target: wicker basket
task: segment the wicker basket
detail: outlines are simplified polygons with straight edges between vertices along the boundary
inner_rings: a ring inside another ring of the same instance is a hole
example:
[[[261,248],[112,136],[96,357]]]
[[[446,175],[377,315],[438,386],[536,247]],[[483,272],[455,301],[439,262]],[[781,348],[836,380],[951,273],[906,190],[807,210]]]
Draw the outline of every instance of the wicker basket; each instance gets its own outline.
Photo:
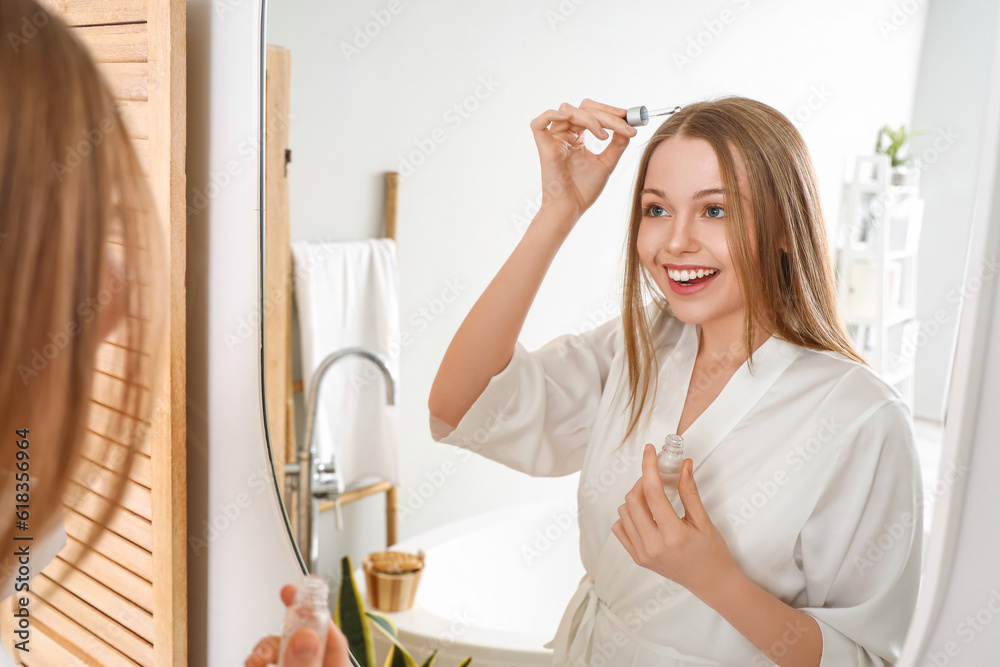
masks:
[[[386,612],[403,611],[413,607],[424,564],[424,552],[419,550],[417,554],[393,551],[369,553],[363,560],[366,580],[368,604],[375,610]]]

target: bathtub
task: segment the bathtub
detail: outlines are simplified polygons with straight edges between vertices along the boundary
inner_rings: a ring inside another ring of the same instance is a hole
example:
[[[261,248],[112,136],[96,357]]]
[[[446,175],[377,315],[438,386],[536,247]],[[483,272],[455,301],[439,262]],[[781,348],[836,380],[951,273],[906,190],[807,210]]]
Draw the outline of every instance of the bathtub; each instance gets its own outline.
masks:
[[[575,516],[575,498],[560,501],[522,505],[483,514],[436,528],[394,545],[391,549],[414,552],[424,549],[425,567],[413,608],[388,614],[397,626],[400,641],[420,664],[437,648],[436,667],[453,667],[466,657],[473,656],[473,667],[516,667],[551,664],[552,651],[543,647],[554,635],[563,612],[584,573],[579,554],[579,531]],[[390,643],[375,629],[378,665],[383,663]],[[364,572],[359,567],[354,575],[362,594],[366,596]]]

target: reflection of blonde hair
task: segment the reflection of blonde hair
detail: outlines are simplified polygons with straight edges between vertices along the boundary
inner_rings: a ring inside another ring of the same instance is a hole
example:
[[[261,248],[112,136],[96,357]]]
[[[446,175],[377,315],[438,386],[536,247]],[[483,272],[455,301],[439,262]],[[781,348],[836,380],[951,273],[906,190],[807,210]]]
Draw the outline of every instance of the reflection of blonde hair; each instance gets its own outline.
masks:
[[[868,365],[852,346],[838,310],[834,277],[814,170],[804,140],[786,117],[763,103],[739,96],[688,105],[661,124],[642,153],[633,197],[623,290],[624,341],[631,413],[625,440],[634,431],[646,400],[650,378],[655,385],[657,376],[652,329],[644,304],[644,289],[651,293],[661,316],[672,317],[668,306],[637,255],[637,235],[642,216],[641,196],[651,155],[663,141],[676,135],[708,141],[718,158],[726,203],[727,241],[744,301],[744,356],[750,359],[757,328],[774,333],[777,337],[803,347],[837,352],[862,364]],[[748,178],[750,210],[745,210],[738,189],[738,177],[734,154],[743,162]],[[756,248],[751,246],[750,239],[756,238]]]
[[[84,47],[58,17],[49,15],[33,0],[1,0],[0,35],[5,35],[0,60],[0,283],[0,470],[30,468],[30,520],[27,534],[14,527],[11,512],[0,518],[0,545],[7,559],[14,534],[40,536],[52,525],[71,476],[79,463],[97,374],[98,322],[110,296],[121,300],[125,312],[107,356],[122,362],[102,362],[98,400],[108,407],[112,423],[101,426],[101,432],[124,446],[125,455],[115,457],[107,440],[104,455],[90,454],[94,461],[117,474],[98,526],[108,522],[114,502],[119,501],[136,446],[148,435],[158,378],[166,312],[165,235],[157,222],[150,192],[130,139],[108,89]],[[106,288],[104,280],[111,277],[110,255],[118,256],[122,270]],[[0,484],[4,508],[14,499],[14,489]],[[17,429],[28,429],[26,450],[18,446]],[[0,582],[8,571],[0,567]]]

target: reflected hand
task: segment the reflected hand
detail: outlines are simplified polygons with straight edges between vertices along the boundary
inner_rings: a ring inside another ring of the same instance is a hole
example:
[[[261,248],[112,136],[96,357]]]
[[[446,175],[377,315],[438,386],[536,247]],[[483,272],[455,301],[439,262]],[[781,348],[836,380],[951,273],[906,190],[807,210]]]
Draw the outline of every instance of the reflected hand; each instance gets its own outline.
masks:
[[[637,131],[624,120],[626,109],[615,107],[585,99],[578,108],[564,102],[557,110],[547,110],[530,123],[540,158],[543,193],[542,207],[556,210],[574,223],[597,199],[628,144]],[[601,141],[614,134],[611,142],[597,155],[584,146],[583,133],[588,130]]]
[[[348,645],[346,638],[331,620],[328,629],[325,653],[323,656],[318,655],[319,639],[312,629],[301,629],[292,635],[284,661],[280,667],[351,667]],[[281,640],[280,636],[272,635],[260,640],[245,663],[245,667],[261,667],[277,664]],[[293,603],[296,589],[294,585],[285,585],[281,591],[281,599],[287,608]]]
[[[618,510],[620,518],[612,525],[612,531],[637,564],[681,585],[703,600],[717,585],[739,571],[725,540],[711,520],[702,503],[692,475],[693,460],[684,459],[678,490],[686,514],[679,517],[664,492],[663,483],[658,471],[655,446],[647,444],[643,451],[642,476],[626,495],[626,501]]]

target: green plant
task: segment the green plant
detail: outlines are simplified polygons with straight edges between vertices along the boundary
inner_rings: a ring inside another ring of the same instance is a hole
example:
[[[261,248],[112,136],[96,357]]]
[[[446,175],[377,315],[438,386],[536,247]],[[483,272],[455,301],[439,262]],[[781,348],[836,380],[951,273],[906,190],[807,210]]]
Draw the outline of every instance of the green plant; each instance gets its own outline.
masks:
[[[371,627],[376,627],[392,642],[384,667],[432,667],[437,654],[436,649],[420,666],[398,640],[396,627],[389,617],[379,613],[366,610],[353,576],[353,568],[349,555],[342,558],[342,584],[336,598],[334,621],[344,634],[348,641],[349,647],[361,667],[375,667],[375,658]],[[473,660],[469,657],[462,661],[458,667],[468,667]]]
[[[898,130],[894,130],[888,125],[884,125],[879,131],[876,142],[875,149],[876,153],[887,155],[890,159],[892,168],[898,166],[905,164],[912,159],[911,157],[901,158],[899,152],[907,141],[913,137],[925,133],[922,131],[906,132],[905,125],[901,125]],[[888,138],[889,142],[887,146],[883,148],[883,138]]]

